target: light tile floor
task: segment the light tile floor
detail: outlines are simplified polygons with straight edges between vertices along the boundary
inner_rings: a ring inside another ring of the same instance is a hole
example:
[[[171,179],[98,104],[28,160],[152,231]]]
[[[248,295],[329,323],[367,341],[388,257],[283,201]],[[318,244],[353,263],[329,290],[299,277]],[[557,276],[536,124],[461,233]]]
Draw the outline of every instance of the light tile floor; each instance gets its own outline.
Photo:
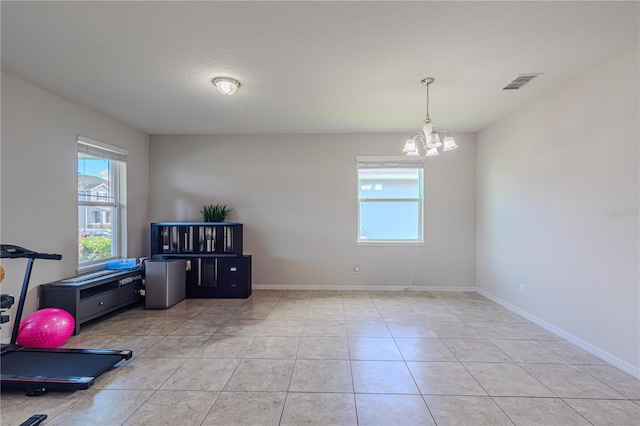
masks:
[[[65,347],[133,349],[134,357],[99,377],[91,390],[72,392],[51,392],[33,399],[18,391],[3,390],[1,402],[1,425],[18,425],[34,413],[48,413],[48,425],[412,425],[640,425],[640,381],[475,293],[315,291],[255,291],[249,299],[190,299],[166,310],[125,309],[82,326],[81,334],[70,339]]]

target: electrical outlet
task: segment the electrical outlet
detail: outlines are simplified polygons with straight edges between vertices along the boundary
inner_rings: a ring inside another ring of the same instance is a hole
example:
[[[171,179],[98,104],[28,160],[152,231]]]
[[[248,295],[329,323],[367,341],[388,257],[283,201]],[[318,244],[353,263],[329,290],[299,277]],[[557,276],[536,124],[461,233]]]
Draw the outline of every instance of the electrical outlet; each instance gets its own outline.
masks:
[[[520,294],[525,294],[525,285],[520,285],[520,286],[519,290]]]
[[[359,273],[359,266],[355,265],[353,269],[354,273]]]

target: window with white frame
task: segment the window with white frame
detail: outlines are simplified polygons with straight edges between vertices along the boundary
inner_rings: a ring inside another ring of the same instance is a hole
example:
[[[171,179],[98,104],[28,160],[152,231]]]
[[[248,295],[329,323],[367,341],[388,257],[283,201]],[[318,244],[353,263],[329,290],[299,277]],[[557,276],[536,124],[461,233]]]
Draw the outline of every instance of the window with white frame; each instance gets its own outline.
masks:
[[[356,156],[358,179],[358,227],[357,244],[362,245],[424,244],[424,159],[412,157],[368,157]]]
[[[78,269],[96,267],[108,260],[119,258],[123,255],[120,229],[126,229],[123,207],[126,203],[126,191],[124,191],[127,154],[127,150],[83,137],[78,137]]]

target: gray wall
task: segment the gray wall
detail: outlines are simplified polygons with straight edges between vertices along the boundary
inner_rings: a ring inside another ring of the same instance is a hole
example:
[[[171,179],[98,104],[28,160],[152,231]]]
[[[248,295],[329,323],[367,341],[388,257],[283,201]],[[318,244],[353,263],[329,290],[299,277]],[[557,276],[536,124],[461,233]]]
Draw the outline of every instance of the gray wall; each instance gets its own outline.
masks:
[[[4,244],[12,244],[43,252],[61,253],[63,257],[61,261],[36,261],[25,307],[25,316],[37,309],[37,285],[76,275],[78,250],[77,227],[77,134],[129,149],[127,180],[128,203],[126,207],[128,219],[127,256],[136,257],[146,254],[148,243],[148,194],[149,190],[148,135],[6,74],[1,75],[2,102],[0,190],[0,241]],[[3,293],[19,294],[26,260],[2,260],[7,275],[1,287]],[[10,325],[3,325],[2,336],[10,335]],[[15,306],[11,313],[13,319]]]
[[[151,182],[150,217],[152,221],[201,221],[200,208],[209,203],[228,204],[235,209],[229,219],[244,223],[244,252],[253,255],[253,281],[255,285],[310,287],[324,285],[353,286],[409,286],[415,265],[414,286],[473,286],[475,274],[475,182],[475,137],[471,134],[455,134],[460,149],[426,161],[425,172],[426,245],[422,247],[364,247],[355,245],[357,220],[357,186],[356,155],[399,155],[407,135],[389,134],[343,134],[333,135],[152,136],[150,144],[150,178]],[[352,272],[355,265],[361,266],[359,275]]]
[[[602,349],[637,369],[640,365],[639,254],[639,85],[638,46],[579,76],[479,133],[477,160],[477,287],[579,338],[597,350]],[[520,285],[525,285],[525,295],[519,292]]]

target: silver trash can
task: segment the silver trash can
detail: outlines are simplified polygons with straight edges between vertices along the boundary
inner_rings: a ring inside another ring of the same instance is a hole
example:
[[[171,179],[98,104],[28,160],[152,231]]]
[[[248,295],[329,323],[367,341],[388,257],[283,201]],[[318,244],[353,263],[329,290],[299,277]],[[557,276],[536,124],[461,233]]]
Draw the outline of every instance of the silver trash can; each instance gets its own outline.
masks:
[[[147,260],[145,268],[145,308],[150,309],[166,309],[185,299],[186,295],[186,259],[172,259],[170,260]]]

